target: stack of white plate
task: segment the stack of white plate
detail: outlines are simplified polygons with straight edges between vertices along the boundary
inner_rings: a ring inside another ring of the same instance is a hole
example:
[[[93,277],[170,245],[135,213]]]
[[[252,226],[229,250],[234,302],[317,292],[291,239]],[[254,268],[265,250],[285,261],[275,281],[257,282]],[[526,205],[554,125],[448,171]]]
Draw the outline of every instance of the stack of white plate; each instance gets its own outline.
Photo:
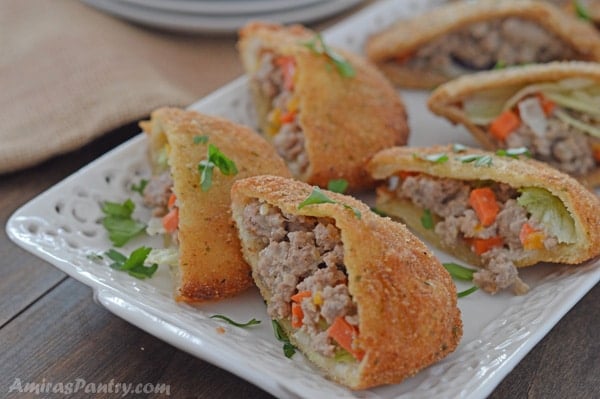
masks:
[[[270,21],[284,24],[291,23],[306,23],[330,16],[355,5],[363,0],[81,0],[84,2],[103,11],[139,24],[168,30],[195,33],[231,33],[235,32],[249,21],[254,20]]]

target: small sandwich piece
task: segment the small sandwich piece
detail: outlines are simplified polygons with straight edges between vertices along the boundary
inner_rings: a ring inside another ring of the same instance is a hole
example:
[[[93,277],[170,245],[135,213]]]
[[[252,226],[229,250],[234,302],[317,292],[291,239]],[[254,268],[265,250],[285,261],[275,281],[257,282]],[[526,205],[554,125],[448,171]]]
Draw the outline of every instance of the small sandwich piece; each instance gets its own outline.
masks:
[[[447,118],[452,122],[463,124],[487,150],[526,147],[534,158],[541,160],[591,186],[600,185],[600,64],[572,61],[527,66],[479,73],[451,81],[437,88],[429,98],[428,105],[432,112]]]
[[[483,0],[475,2],[456,2],[441,6],[408,20],[399,21],[387,29],[370,37],[366,46],[367,55],[386,75],[391,81],[400,86],[419,88],[431,88],[462,75],[497,67],[567,60],[600,61],[600,36],[593,26],[549,3],[530,0]]]
[[[269,315],[280,323],[292,343],[296,346],[331,379],[353,389],[361,389],[383,384],[397,383],[454,351],[462,335],[462,325],[455,286],[448,273],[425,245],[400,224],[374,214],[365,204],[351,197],[319,189],[299,181],[270,176],[259,176],[237,181],[232,188],[232,203],[233,217],[238,227],[245,258],[251,266],[254,280],[266,302]]]
[[[323,187],[332,179],[347,179],[351,191],[373,186],[373,182],[364,171],[364,164],[377,151],[395,145],[405,145],[408,135],[407,117],[402,101],[391,85],[375,67],[363,58],[345,51],[332,48],[325,44],[320,35],[299,25],[284,27],[279,25],[256,22],[247,25],[241,30],[238,46],[243,64],[249,76],[249,82],[262,133],[275,147],[295,177],[303,181]]]
[[[152,234],[162,233],[169,238],[166,249],[152,250],[148,262],[170,265],[174,279],[176,300],[193,303],[220,299],[234,295],[252,285],[251,270],[242,257],[237,231],[231,218],[230,203],[230,188],[235,180],[255,175],[268,173],[284,176],[291,176],[283,161],[260,135],[247,128],[224,119],[174,108],[163,108],[153,111],[150,119],[139,124],[149,137],[150,157],[154,175],[144,189],[144,202],[153,209],[154,217],[150,222],[148,232]]]
[[[384,183],[377,190],[376,208],[390,216],[401,219],[428,242],[469,263],[482,267],[474,276],[474,283],[491,294],[510,286],[518,294],[524,293],[529,289],[518,277],[517,268],[534,265],[541,262],[579,264],[600,255],[600,199],[572,178],[543,163],[520,156],[518,152],[506,150],[496,154],[455,145],[423,148],[396,148],[385,150],[375,155],[368,167],[372,176]]]

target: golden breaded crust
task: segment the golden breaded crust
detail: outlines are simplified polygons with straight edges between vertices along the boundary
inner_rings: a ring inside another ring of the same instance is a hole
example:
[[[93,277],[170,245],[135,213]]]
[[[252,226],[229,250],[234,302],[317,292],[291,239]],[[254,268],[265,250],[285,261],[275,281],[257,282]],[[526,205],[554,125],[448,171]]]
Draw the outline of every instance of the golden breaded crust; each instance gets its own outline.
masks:
[[[254,175],[267,173],[285,176],[291,176],[283,161],[262,137],[248,128],[220,118],[174,108],[162,108],[152,112],[151,120],[141,125],[150,136],[151,145],[159,149],[167,142],[169,146],[168,160],[174,184],[173,190],[178,200],[179,214],[179,226],[178,231],[180,260],[176,278],[176,300],[188,302],[200,302],[225,298],[236,294],[252,285],[251,272],[241,253],[237,231],[231,218],[230,203],[230,188],[234,181]],[[238,172],[236,176],[225,176],[215,168],[210,189],[204,193],[201,189],[198,165],[201,160],[206,159],[208,143],[214,144],[226,156],[235,162]],[[210,136],[207,144],[194,143],[194,136]]]
[[[498,70],[481,72],[457,78],[440,86],[434,90],[428,100],[428,107],[433,113],[446,118],[453,123],[464,125],[486,150],[495,150],[499,147],[487,131],[469,120],[462,107],[462,101],[471,95],[505,87],[523,87],[530,84],[548,82],[554,82],[569,78],[584,78],[594,80],[600,84],[600,64],[590,62],[569,61],[565,62],[554,62],[546,64],[535,64]],[[600,185],[600,168],[596,168],[587,174],[575,177],[585,185],[592,186]]]
[[[372,36],[368,39],[365,49],[369,59],[376,63],[391,81],[398,85],[419,88],[430,88],[449,80],[447,76],[429,71],[412,71],[400,65],[390,65],[387,60],[409,56],[425,44],[439,37],[477,22],[508,17],[518,17],[535,22],[555,35],[573,48],[580,55],[579,60],[600,61],[600,37],[593,26],[565,12],[558,7],[542,1],[524,0],[512,1],[482,0],[475,2],[460,1],[444,5],[410,19],[399,21],[383,31]]]
[[[298,25],[287,27],[264,23],[250,23],[241,30],[238,46],[245,69],[251,75],[256,70],[260,52],[265,49],[279,55],[293,56],[296,63],[296,73],[294,85],[294,96],[298,101],[299,121],[305,140],[305,150],[309,160],[309,166],[305,173],[296,177],[309,183],[325,187],[330,180],[343,178],[348,181],[350,190],[357,190],[374,186],[373,182],[364,171],[364,164],[376,152],[387,147],[406,144],[408,137],[407,115],[402,100],[384,76],[364,58],[339,49],[335,50],[352,64],[356,72],[355,77],[344,77],[336,69],[327,56],[316,54],[304,45],[315,38],[316,33]],[[267,116],[270,106],[262,96],[258,87],[253,86],[254,101],[257,105],[261,127],[264,132],[268,125]]]
[[[454,152],[451,145],[420,148],[416,147],[408,148],[398,147],[384,150],[374,156],[368,165],[368,170],[375,179],[383,180],[401,171],[410,171],[424,173],[436,177],[463,180],[488,180],[507,184],[514,188],[536,187],[546,189],[561,200],[574,221],[577,242],[573,244],[560,244],[552,249],[534,250],[526,251],[527,255],[514,263],[519,267],[532,265],[541,262],[579,264],[600,255],[600,199],[574,179],[543,163],[530,159],[516,159],[472,148],[460,153]],[[406,209],[405,204],[379,190],[378,209],[381,205],[389,212],[395,209]],[[472,163],[464,163],[459,158],[468,154],[490,155],[492,162],[490,166],[476,166]],[[448,162],[436,163],[421,159],[420,156],[443,153],[449,156]],[[464,259],[464,248],[449,248],[444,249]],[[406,222],[416,229],[420,229],[418,219],[408,217]],[[392,216],[404,217],[400,214]],[[467,261],[473,260],[472,256]]]
[[[298,209],[298,205],[311,193],[312,187],[299,181],[270,176],[259,176],[237,181],[232,188],[232,204],[233,216],[239,229],[245,256],[252,267],[256,267],[258,257],[257,249],[247,244],[250,240],[250,233],[245,231],[242,223],[244,206],[256,198],[279,208],[285,213],[333,219],[341,234],[344,250],[344,263],[348,272],[349,291],[357,305],[359,320],[359,347],[366,352],[363,361],[352,363],[352,367],[345,367],[334,360],[318,355],[307,348],[306,337],[290,327],[289,322],[281,322],[292,340],[329,378],[357,390],[383,384],[397,383],[444,357],[456,348],[462,335],[462,327],[455,286],[448,273],[425,245],[400,224],[374,214],[365,204],[351,197],[323,190],[327,196],[338,203],[314,204]],[[270,294],[260,282],[256,282],[268,303]],[[347,205],[362,213],[359,218]]]

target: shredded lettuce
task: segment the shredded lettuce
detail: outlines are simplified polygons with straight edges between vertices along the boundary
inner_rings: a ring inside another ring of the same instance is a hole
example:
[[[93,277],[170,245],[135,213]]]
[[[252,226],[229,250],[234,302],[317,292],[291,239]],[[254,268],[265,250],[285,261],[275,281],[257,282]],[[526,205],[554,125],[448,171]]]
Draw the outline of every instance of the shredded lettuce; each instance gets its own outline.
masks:
[[[530,187],[521,189],[521,195],[517,198],[517,202],[527,210],[535,221],[545,227],[548,233],[557,237],[559,243],[566,243],[568,244],[576,242],[577,236],[576,236],[574,220],[569,213],[560,199],[545,189],[540,188]]]
[[[173,267],[177,267],[179,262],[179,253],[177,249],[173,247],[169,248],[161,249],[152,249],[148,255],[146,259],[146,263],[154,263],[167,266]]]

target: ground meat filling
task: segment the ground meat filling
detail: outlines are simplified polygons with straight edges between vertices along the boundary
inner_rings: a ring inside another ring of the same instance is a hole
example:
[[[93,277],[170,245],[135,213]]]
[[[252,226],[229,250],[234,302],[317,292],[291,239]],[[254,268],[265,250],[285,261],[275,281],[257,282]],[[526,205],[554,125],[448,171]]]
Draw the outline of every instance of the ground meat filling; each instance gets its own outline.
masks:
[[[290,170],[294,175],[298,176],[305,172],[308,167],[309,161],[305,149],[305,142],[303,133],[298,121],[298,114],[297,109],[290,113],[290,103],[292,99],[293,91],[286,87],[283,71],[277,64],[275,56],[269,52],[265,52],[261,55],[259,66],[252,78],[258,85],[262,93],[268,100],[271,105],[271,111],[268,117],[274,130],[266,133],[273,136],[273,144],[277,152],[286,162]],[[287,119],[281,116],[285,114],[289,115]]]
[[[170,173],[167,171],[161,174],[153,175],[146,185],[143,192],[143,201],[146,206],[152,209],[153,216],[159,217],[165,215],[168,211],[167,207],[169,198],[172,193],[171,189],[173,185],[173,181]]]
[[[438,71],[449,77],[455,77],[462,74],[479,70],[488,70],[499,64],[506,65],[514,65],[530,63],[543,63],[555,60],[573,59],[577,56],[571,47],[553,34],[534,22],[522,18],[511,17],[507,18],[480,22],[471,25],[466,28],[448,34],[422,47],[406,61],[406,65],[413,69],[426,69]]]
[[[327,327],[340,317],[344,318],[348,323],[354,326],[358,325],[357,309],[348,290],[346,270],[343,257],[343,246],[339,230],[331,219],[300,216],[282,213],[279,209],[264,202],[254,201],[246,206],[243,213],[244,227],[253,237],[257,245],[261,248],[255,273],[271,294],[267,310],[270,317],[283,319],[292,317],[292,296],[299,293],[305,293],[304,297],[295,301],[301,308],[302,317],[297,326],[311,336],[312,349],[325,356],[333,356],[339,348],[327,333]]]
[[[518,294],[527,291],[527,286],[519,279],[517,269],[514,262],[527,250],[521,240],[521,232],[525,224],[536,230],[543,231],[544,237],[542,245],[548,250],[558,244],[557,238],[545,231],[543,227],[533,220],[525,209],[516,200],[520,193],[506,184],[475,182],[437,178],[427,175],[407,176],[393,186],[387,186],[394,189],[396,197],[409,200],[420,207],[429,210],[440,219],[434,226],[434,230],[444,244],[451,247],[459,243],[470,245],[474,240],[487,240],[501,237],[500,242],[481,253],[483,268],[474,274],[474,283],[487,292],[494,293],[511,286]],[[499,210],[493,223],[484,227],[468,201],[470,192],[482,184],[489,186],[494,193]],[[476,252],[475,246],[471,249]]]
[[[597,167],[592,148],[600,147],[600,140],[587,135],[575,127],[566,123],[554,116],[549,115],[547,119],[546,133],[538,136],[527,124],[523,123],[513,132],[509,134],[504,142],[497,140],[499,146],[509,148],[526,147],[535,158],[545,162],[566,173],[574,175],[585,175]],[[589,122],[584,114],[563,110],[578,120]],[[600,125],[594,123],[593,125],[600,127]]]

